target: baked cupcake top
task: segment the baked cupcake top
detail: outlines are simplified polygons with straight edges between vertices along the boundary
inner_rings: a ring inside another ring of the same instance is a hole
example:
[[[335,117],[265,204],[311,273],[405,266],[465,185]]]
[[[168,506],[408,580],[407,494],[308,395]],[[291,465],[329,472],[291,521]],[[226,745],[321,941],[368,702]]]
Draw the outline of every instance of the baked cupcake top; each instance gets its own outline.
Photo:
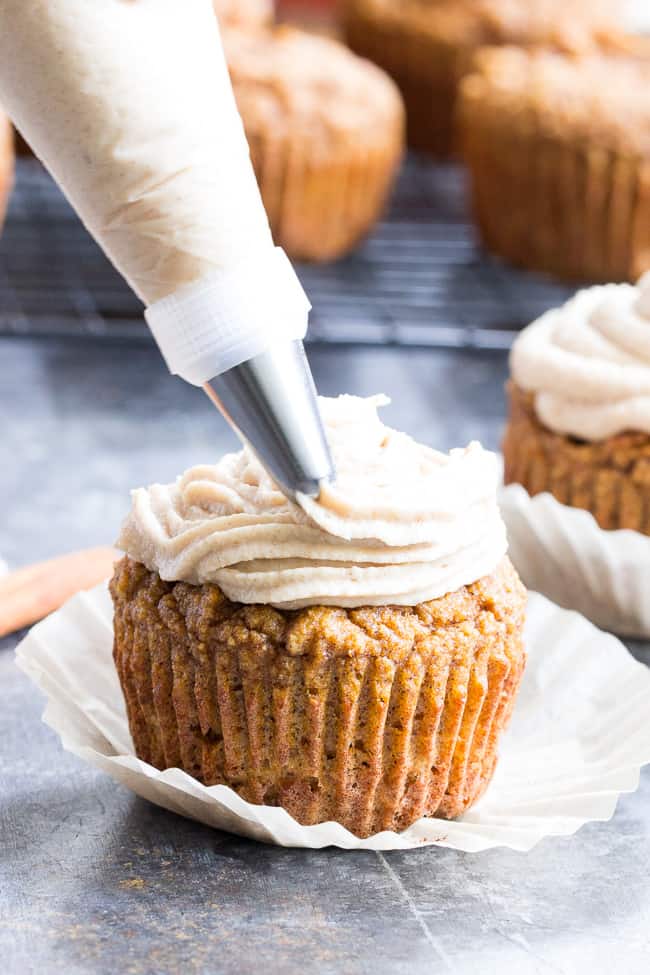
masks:
[[[489,49],[481,52],[474,60],[474,73],[465,79],[462,90],[465,98],[479,100],[484,111],[500,112],[504,119],[518,118],[521,124],[532,123],[539,132],[552,138],[575,142],[583,141],[613,150],[650,155],[650,40],[638,38],[612,38],[597,51],[577,56],[566,56],[548,51],[528,51],[509,47]]]
[[[289,137],[298,138],[301,126],[311,149],[343,139],[357,139],[360,129],[364,134],[364,146],[376,135],[378,142],[385,145],[386,127],[402,126],[403,109],[400,95],[392,80],[380,69],[355,55],[338,42],[284,26],[261,31],[230,30],[224,31],[224,43],[228,65],[240,112],[246,121],[247,134],[253,139],[258,131],[279,141]]]
[[[213,0],[215,11],[221,24],[228,25],[242,25],[246,26],[266,24],[270,22],[273,16],[274,8],[273,0]]]
[[[636,286],[624,284],[594,287],[580,292],[562,307],[548,312],[522,332],[514,344],[511,355],[512,378],[518,387],[534,394],[535,411],[541,423],[555,432],[589,441],[597,441],[628,431],[650,434],[650,273],[646,273]]]
[[[396,25],[408,23],[421,33],[433,35],[440,41],[462,48],[473,48],[491,44],[552,45],[567,50],[584,50],[592,45],[595,33],[613,25],[617,7],[616,0],[536,0],[530,3],[519,0],[403,0],[398,4],[393,0],[347,0],[353,8]]]
[[[284,498],[248,447],[224,457],[217,465],[193,467],[172,484],[136,489],[118,544],[126,553],[166,580],[217,584],[232,602],[269,604],[290,610],[316,604],[349,607],[368,605],[413,605],[445,595],[492,572],[506,553],[505,529],[496,502],[498,467],[495,456],[476,443],[443,455],[382,424],[376,409],[389,401],[381,396],[365,399],[345,396],[320,402],[338,473],[336,484],[324,486],[318,501],[302,496],[297,504]]]

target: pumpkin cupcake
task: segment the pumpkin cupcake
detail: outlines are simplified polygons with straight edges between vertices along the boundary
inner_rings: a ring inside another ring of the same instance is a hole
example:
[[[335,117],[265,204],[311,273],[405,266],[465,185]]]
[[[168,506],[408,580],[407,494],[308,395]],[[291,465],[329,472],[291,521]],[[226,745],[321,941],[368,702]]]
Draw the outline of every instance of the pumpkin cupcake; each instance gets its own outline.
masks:
[[[551,53],[504,49],[483,52],[476,62],[476,72],[463,82],[458,109],[463,151],[469,170],[475,216],[486,248],[519,266],[550,272],[564,279],[595,281],[634,281],[650,264],[650,106],[647,95],[650,84],[650,42],[624,39],[592,55],[569,57]]]
[[[285,500],[247,448],[213,465],[192,469],[174,484],[137,490],[119,542],[127,554],[110,584],[115,608],[115,657],[137,755],[158,768],[179,767],[206,784],[227,784],[248,802],[281,806],[303,825],[335,820],[359,836],[405,828],[422,816],[457,817],[478,799],[492,778],[500,736],[509,718],[525,661],[522,632],[526,594],[506,556],[505,533],[496,502],[496,459],[475,444],[445,456],[383,426],[375,410],[385,400],[345,397],[322,404],[338,472],[337,484],[324,488],[319,499],[300,498],[300,504]]]
[[[337,42],[286,27],[258,31],[224,30],[224,44],[237,104],[243,120],[259,185],[276,243],[295,259],[332,260],[345,254],[370,230],[382,211],[403,152],[403,110],[399,94],[392,81],[377,68],[358,58]]]
[[[455,104],[459,82],[468,71],[477,50],[487,45],[549,46],[568,51],[583,50],[592,46],[598,33],[612,23],[617,10],[614,0],[537,0],[533,3],[522,0],[405,0],[397,4],[392,0],[342,0],[342,12],[345,35],[353,50],[384,68],[397,82],[406,103],[409,145],[440,157],[450,155],[455,143]]]
[[[520,483],[531,496],[549,491],[562,504],[590,511],[602,529],[631,529],[650,536],[650,275],[645,275],[638,286],[610,285],[584,290],[560,309],[550,311],[526,329],[516,341],[511,355],[510,415],[503,446],[506,483]]]

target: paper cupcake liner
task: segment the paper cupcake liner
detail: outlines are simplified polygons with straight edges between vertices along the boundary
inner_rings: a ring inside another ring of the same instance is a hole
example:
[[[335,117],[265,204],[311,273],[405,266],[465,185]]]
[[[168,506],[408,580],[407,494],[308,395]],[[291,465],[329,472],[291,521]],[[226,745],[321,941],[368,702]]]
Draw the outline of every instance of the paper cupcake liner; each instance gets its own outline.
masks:
[[[629,637],[650,638],[650,601],[648,597],[648,581],[650,577],[650,537],[629,529],[609,531],[601,529],[591,513],[562,504],[546,491],[531,497],[522,485],[511,484],[501,489],[499,502],[508,533],[510,556],[524,583],[565,608],[576,610],[601,627]]]
[[[480,75],[471,75],[461,86],[458,119],[464,158],[468,166],[474,213],[485,247],[516,265],[552,273],[564,279],[594,281],[635,281],[647,267],[650,256],[650,167],[642,160],[559,138],[555,139],[534,127],[523,125],[520,119],[490,100],[489,82]]]
[[[597,630],[581,616],[559,609],[540,595],[531,594],[526,632],[528,663],[509,730],[502,740],[498,768],[484,797],[467,813],[455,822],[424,818],[402,833],[383,832],[361,840],[335,822],[301,827],[283,809],[247,803],[226,786],[204,786],[179,769],[159,771],[134,756],[121,691],[112,658],[112,608],[106,585],[74,597],[63,608],[33,628],[17,650],[18,664],[48,697],[44,720],[59,734],[65,748],[104,771],[141,796],[165,808],[214,827],[284,846],[318,848],[330,845],[348,849],[408,849],[432,844],[474,853],[500,845],[525,852],[547,836],[572,834],[586,822],[611,818],[619,795],[637,788],[640,767],[650,760],[650,673],[632,657],[617,639]]]

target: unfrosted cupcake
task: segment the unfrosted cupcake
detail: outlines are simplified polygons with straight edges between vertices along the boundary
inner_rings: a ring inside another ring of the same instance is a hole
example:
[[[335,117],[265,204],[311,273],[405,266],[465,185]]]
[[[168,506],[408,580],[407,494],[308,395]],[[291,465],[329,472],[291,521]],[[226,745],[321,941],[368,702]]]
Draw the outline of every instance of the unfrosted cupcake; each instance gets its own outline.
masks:
[[[563,504],[590,511],[602,529],[632,529],[650,536],[650,275],[646,275],[637,285],[608,285],[581,291],[562,308],[548,312],[519,335],[511,355],[510,416],[504,440],[505,482],[522,484],[531,496],[547,491]]]
[[[597,55],[566,57],[551,53],[504,49],[483,52],[476,62],[476,71],[462,84],[459,113],[463,151],[469,169],[475,216],[485,245],[496,254],[519,266],[551,272],[561,278],[592,281],[635,281],[650,263],[650,41],[622,39],[605,47]]]
[[[392,81],[376,67],[354,56],[338,42],[286,27],[258,31],[226,30],[223,35],[226,55],[239,111],[242,116],[261,193],[275,239],[294,259],[329,260],[344,255],[370,230],[382,211],[403,151],[403,110],[400,96]]]
[[[525,658],[522,638],[525,592],[506,556],[505,532],[496,503],[496,459],[475,444],[444,456],[382,425],[375,411],[384,399],[342,398],[321,403],[339,475],[335,486],[324,489],[319,500],[286,501],[247,448],[214,465],[191,469],[174,484],[137,490],[119,542],[128,555],[118,566],[111,586],[115,609],[115,657],[137,756],[159,768],[178,766],[206,784],[225,783],[249,802],[282,806],[303,825],[335,820],[359,836],[406,827],[422,816],[457,817],[483,793],[495,769],[498,741],[511,713]]]
[[[614,0],[484,0],[374,0],[341,0],[345,35],[352,49],[383,67],[397,82],[406,103],[409,143],[415,148],[445,157],[452,151],[455,139],[454,114],[459,82],[469,69],[475,52],[483,46],[511,44],[526,47],[549,46],[562,50],[575,51],[591,47],[599,31],[612,22],[618,11]]]

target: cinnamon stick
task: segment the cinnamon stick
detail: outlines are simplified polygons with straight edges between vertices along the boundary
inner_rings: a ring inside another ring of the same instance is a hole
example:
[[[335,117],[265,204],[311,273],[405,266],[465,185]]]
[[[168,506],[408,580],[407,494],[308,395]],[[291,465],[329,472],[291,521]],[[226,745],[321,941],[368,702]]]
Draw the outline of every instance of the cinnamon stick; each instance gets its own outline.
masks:
[[[113,566],[120,554],[110,547],[98,547],[72,553],[25,567],[0,577],[0,637],[32,624],[57,609],[70,597],[81,590],[91,588],[112,574]]]

